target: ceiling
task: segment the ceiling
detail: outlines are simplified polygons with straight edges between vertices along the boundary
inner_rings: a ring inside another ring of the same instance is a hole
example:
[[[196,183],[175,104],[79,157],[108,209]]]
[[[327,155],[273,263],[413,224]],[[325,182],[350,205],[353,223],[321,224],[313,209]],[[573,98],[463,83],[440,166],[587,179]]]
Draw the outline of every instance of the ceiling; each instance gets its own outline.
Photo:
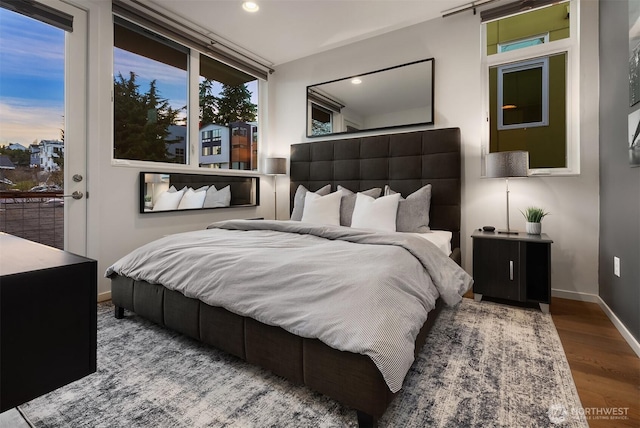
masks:
[[[219,41],[225,41],[257,56],[263,63],[274,66],[415,24],[441,16],[442,11],[468,3],[468,0],[255,0],[261,9],[255,13],[248,13],[242,9],[242,0],[150,0],[146,3],[158,7],[174,16],[190,22],[207,31],[210,37]]]

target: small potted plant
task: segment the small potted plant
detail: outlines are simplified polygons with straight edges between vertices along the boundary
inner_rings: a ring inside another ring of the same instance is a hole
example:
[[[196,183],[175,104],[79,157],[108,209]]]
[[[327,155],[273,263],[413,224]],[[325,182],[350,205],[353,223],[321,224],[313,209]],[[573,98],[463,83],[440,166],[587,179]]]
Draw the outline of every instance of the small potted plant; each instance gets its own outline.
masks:
[[[541,234],[541,222],[543,218],[550,214],[543,209],[536,207],[528,207],[525,211],[521,211],[526,220],[526,233],[531,234],[537,235]]]
[[[145,195],[144,200],[145,204],[145,208],[151,208],[152,206],[152,199],[151,195]]]

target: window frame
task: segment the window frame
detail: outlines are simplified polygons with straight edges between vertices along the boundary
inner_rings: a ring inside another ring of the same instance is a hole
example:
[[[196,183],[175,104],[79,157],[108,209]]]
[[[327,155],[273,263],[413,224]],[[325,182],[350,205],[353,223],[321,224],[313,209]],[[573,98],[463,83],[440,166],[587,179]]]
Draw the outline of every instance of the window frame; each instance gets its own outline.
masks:
[[[578,0],[569,0],[570,11],[569,15],[570,23],[570,36],[566,38],[543,44],[487,55],[487,33],[485,24],[491,21],[481,24],[481,58],[482,100],[485,113],[482,127],[481,142],[481,175],[485,177],[485,156],[490,153],[489,70],[494,67],[544,57],[549,57],[555,54],[567,53],[566,90],[566,164],[565,168],[537,168],[529,169],[529,174],[533,176],[574,176],[580,174],[580,77],[579,73],[580,53],[580,46],[578,34]]]
[[[497,129],[502,130],[518,129],[525,128],[545,126],[549,125],[549,56],[545,57],[506,64],[496,67],[497,69]],[[535,69],[542,68],[542,116],[541,121],[535,122],[524,122],[506,125],[504,123],[504,91],[503,78],[504,74]]]
[[[167,39],[183,47],[188,50],[187,67],[187,127],[185,156],[187,157],[187,163],[181,164],[166,162],[116,158],[114,152],[115,143],[113,130],[114,110],[114,100],[113,77],[111,72],[111,139],[110,143],[111,161],[111,166],[141,168],[156,168],[161,167],[169,171],[206,171],[207,168],[200,166],[200,128],[196,126],[190,126],[189,123],[199,123],[199,89],[200,67],[200,54],[230,67],[237,68],[232,65],[206,53],[178,41],[160,31],[152,29],[142,23],[118,13],[114,12],[111,15],[111,23],[110,27],[111,35],[111,67],[112,73],[114,68],[114,21],[116,17],[129,22]],[[267,115],[267,81],[246,70],[240,70],[252,76],[257,80],[258,100],[257,125],[258,132],[257,145],[259,157],[262,144],[260,135],[264,125],[264,119]],[[254,175],[260,172],[259,164],[255,170],[244,170],[228,168],[222,169],[216,168],[217,173],[239,175]]]

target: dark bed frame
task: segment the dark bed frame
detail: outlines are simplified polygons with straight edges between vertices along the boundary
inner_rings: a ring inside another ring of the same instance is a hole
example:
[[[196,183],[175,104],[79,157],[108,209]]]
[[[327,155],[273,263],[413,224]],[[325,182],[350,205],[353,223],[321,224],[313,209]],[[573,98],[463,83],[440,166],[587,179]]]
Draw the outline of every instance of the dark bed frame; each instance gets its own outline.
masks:
[[[237,356],[251,363],[265,368],[296,383],[303,384],[357,410],[359,426],[375,426],[394,397],[374,363],[367,356],[336,350],[315,339],[302,338],[277,327],[269,326],[249,318],[234,314],[222,308],[212,306],[160,286],[115,275],[112,279],[112,296],[116,318],[122,318],[126,308],[150,320]],[[291,146],[291,199],[300,183],[312,191],[330,183],[334,191],[339,184],[355,192],[386,185],[406,196],[426,184],[432,183],[432,196],[430,212],[430,226],[434,229],[450,230],[453,234],[451,258],[461,264],[460,239],[461,198],[460,157],[460,132],[458,128],[432,130],[298,144]],[[416,340],[415,355],[420,351],[443,303],[439,299],[435,310],[431,311]]]

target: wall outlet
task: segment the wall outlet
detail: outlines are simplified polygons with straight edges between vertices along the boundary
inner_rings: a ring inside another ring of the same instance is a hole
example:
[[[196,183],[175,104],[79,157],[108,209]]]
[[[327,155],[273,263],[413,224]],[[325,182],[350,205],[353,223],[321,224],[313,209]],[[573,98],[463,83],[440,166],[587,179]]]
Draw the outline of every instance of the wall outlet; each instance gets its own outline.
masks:
[[[614,256],[614,275],[618,277],[620,277],[620,258]]]

